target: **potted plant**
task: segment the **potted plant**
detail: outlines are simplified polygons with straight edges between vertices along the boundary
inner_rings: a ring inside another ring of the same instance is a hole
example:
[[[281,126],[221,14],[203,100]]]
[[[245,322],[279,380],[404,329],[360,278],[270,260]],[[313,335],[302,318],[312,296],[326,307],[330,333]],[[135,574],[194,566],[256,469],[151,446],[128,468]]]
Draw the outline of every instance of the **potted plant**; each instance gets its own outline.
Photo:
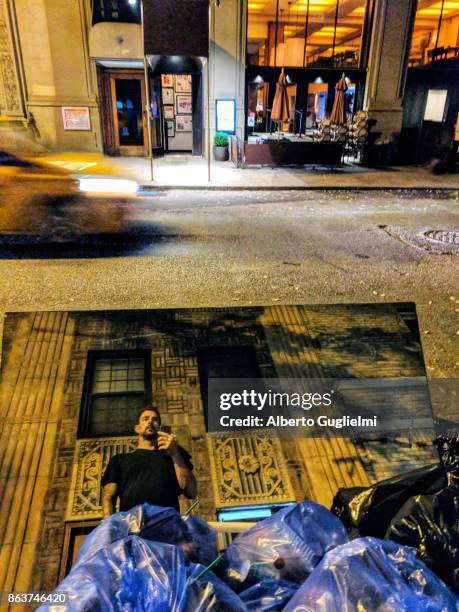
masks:
[[[214,145],[213,149],[214,159],[217,161],[226,161],[229,159],[228,140],[228,134],[221,132],[216,132],[214,138]]]

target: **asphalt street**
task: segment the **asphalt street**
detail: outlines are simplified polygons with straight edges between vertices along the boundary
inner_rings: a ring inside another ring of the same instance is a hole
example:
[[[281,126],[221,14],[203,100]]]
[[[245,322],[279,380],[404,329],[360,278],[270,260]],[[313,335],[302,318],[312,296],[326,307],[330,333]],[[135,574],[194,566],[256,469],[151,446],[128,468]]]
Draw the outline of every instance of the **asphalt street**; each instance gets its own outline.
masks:
[[[138,228],[121,242],[105,241],[98,245],[36,245],[27,241],[16,246],[0,246],[1,311],[118,309],[279,304],[355,303],[412,301],[416,303],[429,377],[453,377],[457,369],[457,317],[459,303],[457,254],[435,252],[410,243],[410,236],[429,229],[440,230],[458,228],[457,192],[412,191],[162,191],[147,194],[129,203],[131,218]]]

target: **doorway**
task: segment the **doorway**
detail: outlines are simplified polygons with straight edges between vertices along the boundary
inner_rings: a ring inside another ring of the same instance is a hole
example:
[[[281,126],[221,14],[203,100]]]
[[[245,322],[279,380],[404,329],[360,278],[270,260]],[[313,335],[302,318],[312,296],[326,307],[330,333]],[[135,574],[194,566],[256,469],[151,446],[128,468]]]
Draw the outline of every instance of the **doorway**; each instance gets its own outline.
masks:
[[[194,110],[192,91],[192,74],[162,74],[157,82],[161,89],[162,110],[164,121],[164,153],[180,153],[191,154],[193,151],[193,137],[194,125],[193,116]]]
[[[322,121],[326,116],[328,92],[328,83],[313,82],[308,84],[307,108],[306,127],[311,128],[315,127],[319,121]]]
[[[99,87],[101,102],[101,109],[102,129],[105,152],[111,155],[132,156],[144,156],[148,154],[148,141],[147,122],[145,113],[146,103],[145,85],[143,72],[139,70],[105,70],[100,72]]]

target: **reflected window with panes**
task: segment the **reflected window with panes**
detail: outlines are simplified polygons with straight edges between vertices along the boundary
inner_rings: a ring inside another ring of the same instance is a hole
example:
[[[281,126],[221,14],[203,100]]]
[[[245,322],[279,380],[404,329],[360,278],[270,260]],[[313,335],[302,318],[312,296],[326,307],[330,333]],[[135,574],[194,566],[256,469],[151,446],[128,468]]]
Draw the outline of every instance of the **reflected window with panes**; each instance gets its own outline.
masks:
[[[138,410],[148,403],[150,396],[150,358],[148,351],[89,351],[85,380],[85,388],[79,429],[80,437],[95,437],[132,435]]]

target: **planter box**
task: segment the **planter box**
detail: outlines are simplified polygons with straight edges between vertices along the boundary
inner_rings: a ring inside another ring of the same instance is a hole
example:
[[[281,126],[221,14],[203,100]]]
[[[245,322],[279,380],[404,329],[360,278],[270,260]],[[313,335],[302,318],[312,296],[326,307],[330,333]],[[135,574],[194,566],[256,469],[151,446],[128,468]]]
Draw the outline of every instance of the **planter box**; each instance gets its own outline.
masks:
[[[214,145],[213,148],[214,161],[227,161],[229,158],[229,152],[228,145],[224,146],[218,146]]]
[[[284,140],[277,141],[273,140],[260,143],[245,142],[233,135],[230,139],[232,161],[238,167],[245,167],[251,165],[285,166],[290,165],[317,165],[338,166],[342,164],[343,145],[339,143],[329,143],[299,142]]]

